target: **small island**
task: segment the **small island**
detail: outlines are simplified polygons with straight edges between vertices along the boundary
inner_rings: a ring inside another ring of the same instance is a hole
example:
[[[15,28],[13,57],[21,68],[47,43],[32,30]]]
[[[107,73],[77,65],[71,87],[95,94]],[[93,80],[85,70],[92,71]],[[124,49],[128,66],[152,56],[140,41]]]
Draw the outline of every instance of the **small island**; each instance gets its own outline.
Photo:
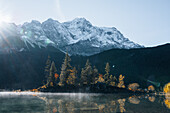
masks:
[[[127,86],[125,85],[124,80],[125,76],[121,75],[117,78],[109,73],[110,71],[110,67],[109,63],[106,63],[105,72],[105,74],[104,75],[98,72],[98,69],[94,66],[92,67],[88,59],[87,61],[84,68],[82,68],[80,76],[78,76],[77,72],[76,67],[73,67],[70,65],[71,59],[68,53],[66,53],[65,56],[64,61],[61,67],[61,71],[60,76],[57,72],[57,70],[54,61],[51,61],[49,55],[46,63],[45,70],[46,80],[44,80],[44,85],[39,87],[38,88],[29,90],[29,91],[36,92],[44,92],[63,93],[130,93],[128,94],[135,93],[147,93],[152,92],[156,89],[152,85],[148,87],[148,90],[144,90],[140,88],[138,83],[132,83]]]

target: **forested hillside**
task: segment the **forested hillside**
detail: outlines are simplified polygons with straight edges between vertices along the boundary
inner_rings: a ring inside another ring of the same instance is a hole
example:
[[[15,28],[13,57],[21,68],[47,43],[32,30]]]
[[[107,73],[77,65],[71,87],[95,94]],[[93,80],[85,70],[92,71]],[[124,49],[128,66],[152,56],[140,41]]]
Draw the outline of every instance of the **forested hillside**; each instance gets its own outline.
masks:
[[[148,80],[154,83],[158,83],[160,82],[162,86],[170,80],[170,44],[166,44],[158,47],[138,49],[114,49],[103,52],[102,53],[87,57],[81,56],[71,56],[71,60],[70,64],[76,68],[78,72],[78,76],[80,76],[82,68],[83,69],[88,58],[92,66],[96,66],[100,74],[105,74],[105,68],[107,61],[110,65],[110,74],[117,77],[121,74],[126,77],[124,80],[126,84],[134,82],[145,85],[149,85],[151,83]],[[24,89],[28,89],[35,88],[43,84],[43,82],[45,79],[45,72],[44,72],[48,55],[51,56],[51,60],[55,62],[56,69],[59,76],[61,72],[61,66],[64,60],[65,53],[58,51],[52,47],[48,47],[48,49],[45,48],[41,50],[37,49],[30,51],[17,52],[9,54],[1,54],[0,57],[0,88],[13,89],[17,89],[19,88]]]

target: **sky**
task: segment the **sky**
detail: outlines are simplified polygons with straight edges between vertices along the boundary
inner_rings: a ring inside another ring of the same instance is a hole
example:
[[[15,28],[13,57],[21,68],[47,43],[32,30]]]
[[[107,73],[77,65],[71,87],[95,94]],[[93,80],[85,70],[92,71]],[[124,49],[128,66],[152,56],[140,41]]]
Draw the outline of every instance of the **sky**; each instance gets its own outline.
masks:
[[[22,24],[25,22],[29,22],[32,20],[37,20],[41,22],[45,21],[49,18],[52,18],[61,22],[69,21],[75,18],[79,17],[83,17],[90,21],[94,26],[105,27],[116,27],[125,37],[130,39],[130,40],[142,45],[147,46],[145,47],[151,46],[162,45],[160,44],[170,43],[170,35],[169,37],[170,29],[170,0],[0,0],[0,21],[4,21],[13,22],[17,24]]]

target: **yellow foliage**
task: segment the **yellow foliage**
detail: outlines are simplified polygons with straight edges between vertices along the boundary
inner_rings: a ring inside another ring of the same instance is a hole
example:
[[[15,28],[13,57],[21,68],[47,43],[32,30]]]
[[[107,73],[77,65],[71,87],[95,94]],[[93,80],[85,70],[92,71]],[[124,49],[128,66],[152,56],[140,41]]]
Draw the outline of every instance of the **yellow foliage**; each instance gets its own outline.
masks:
[[[155,101],[155,97],[153,96],[152,96],[148,98],[150,100],[148,101],[154,102]]]
[[[151,86],[148,86],[148,90],[150,91],[154,91],[155,89],[153,85],[149,85]]]
[[[38,89],[33,89],[29,91],[35,92],[38,92]]]
[[[110,82],[111,87],[112,86],[115,86],[117,84],[114,82]]]
[[[170,93],[170,83],[169,83],[165,85],[164,88],[164,92],[166,93]]]
[[[75,82],[76,78],[75,73],[70,73],[70,76],[67,78],[66,83],[69,84],[73,84],[71,85],[75,84]]]
[[[50,86],[54,86],[52,81],[51,83],[50,81]]]
[[[165,98],[164,104],[165,102],[166,107],[170,109],[170,100],[166,99]]]
[[[70,70],[72,69],[68,70],[73,73],[74,71],[75,70]]]
[[[124,76],[122,76],[122,73],[119,77],[119,80],[123,80],[124,78]]]
[[[63,86],[64,84],[61,82],[58,83],[59,86]]]
[[[120,99],[118,100],[120,111],[121,113],[126,112],[126,109],[123,107],[125,107],[125,103],[126,99]]]
[[[128,87],[129,90],[134,90],[132,91],[138,90],[136,89],[140,86],[139,85],[138,83],[131,83],[133,84],[129,84]]]
[[[41,86],[41,88],[47,88],[46,85],[42,85],[44,86]]]
[[[123,85],[122,88],[125,88],[125,85]]]
[[[119,81],[118,86],[120,88],[125,88],[124,81],[123,82],[124,76],[120,75],[119,77]]]
[[[99,76],[95,82],[95,83],[100,82],[104,82],[103,75],[101,74],[99,74]]]
[[[132,97],[128,97],[130,98],[128,99],[130,103],[135,104],[139,104],[140,102],[140,100],[135,96],[130,96]]]

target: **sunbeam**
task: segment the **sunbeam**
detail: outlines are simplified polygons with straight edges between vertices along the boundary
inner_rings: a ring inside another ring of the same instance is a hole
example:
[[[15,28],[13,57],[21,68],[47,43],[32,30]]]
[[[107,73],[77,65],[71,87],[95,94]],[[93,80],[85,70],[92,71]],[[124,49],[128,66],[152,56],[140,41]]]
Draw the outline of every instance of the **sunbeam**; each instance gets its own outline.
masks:
[[[60,21],[64,22],[65,21],[65,17],[61,10],[60,4],[60,0],[56,0],[56,8],[57,14],[60,20]]]

